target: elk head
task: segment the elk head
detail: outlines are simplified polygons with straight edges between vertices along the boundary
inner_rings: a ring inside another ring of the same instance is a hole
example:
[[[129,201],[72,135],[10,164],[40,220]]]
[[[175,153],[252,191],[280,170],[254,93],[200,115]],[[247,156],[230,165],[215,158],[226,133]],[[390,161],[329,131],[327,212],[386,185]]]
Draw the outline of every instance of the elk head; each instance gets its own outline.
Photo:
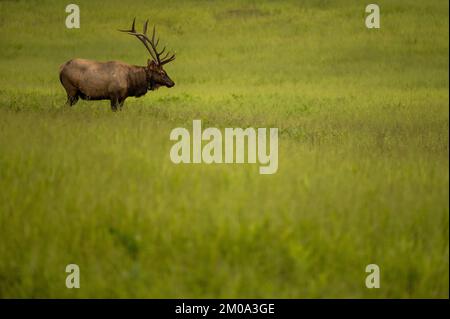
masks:
[[[143,32],[141,33],[137,32],[135,28],[135,17],[130,30],[118,30],[124,32],[137,37],[144,45],[150,54],[152,58],[151,60],[149,59],[145,68],[147,75],[147,82],[149,90],[153,90],[158,88],[161,86],[165,86],[169,88],[174,86],[175,84],[170,78],[167,74],[163,68],[163,65],[172,61],[175,59],[175,54],[171,54],[168,52],[162,57],[161,57],[165,51],[166,47],[159,51],[157,47],[159,43],[159,38],[155,40],[155,25],[153,28],[152,38],[151,39],[147,36],[147,32],[148,20],[144,23]]]

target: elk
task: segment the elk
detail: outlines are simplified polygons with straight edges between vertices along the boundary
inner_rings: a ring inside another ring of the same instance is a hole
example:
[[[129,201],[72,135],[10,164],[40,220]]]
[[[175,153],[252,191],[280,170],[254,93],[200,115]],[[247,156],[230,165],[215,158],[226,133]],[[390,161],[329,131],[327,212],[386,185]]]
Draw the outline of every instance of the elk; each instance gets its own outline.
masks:
[[[148,51],[152,59],[148,59],[146,66],[140,66],[132,65],[118,61],[100,62],[78,58],[70,60],[61,65],[59,74],[61,82],[67,94],[67,105],[73,106],[80,98],[84,100],[110,100],[112,110],[122,109],[125,99],[130,96],[139,97],[145,95],[148,90],[152,91],[162,86],[170,88],[175,85],[163,68],[163,65],[167,64],[175,59],[175,55],[168,52],[162,57],[166,47],[158,51],[159,38],[155,40],[155,26],[153,26],[153,31],[151,39],[147,36],[148,19],[144,24],[142,33],[137,32],[135,28],[135,22],[135,17],[130,30],[117,30],[134,36],[142,42]]]

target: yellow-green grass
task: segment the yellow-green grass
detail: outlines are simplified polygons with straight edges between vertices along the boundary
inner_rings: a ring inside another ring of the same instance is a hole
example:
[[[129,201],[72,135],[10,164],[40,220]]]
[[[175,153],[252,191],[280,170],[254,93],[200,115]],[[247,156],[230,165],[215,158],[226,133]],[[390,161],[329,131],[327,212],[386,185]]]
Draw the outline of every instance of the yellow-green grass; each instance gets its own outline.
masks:
[[[204,297],[345,298],[349,297],[448,298],[449,278],[448,45],[448,1],[377,1],[381,9],[381,30],[368,30],[364,24],[365,1],[246,1],[133,1],[132,6],[122,1],[77,1],[81,9],[81,29],[71,31],[64,26],[66,2],[60,1],[0,1],[0,297],[119,297],[123,298]],[[148,56],[138,40],[115,31],[128,26],[135,15],[141,24],[147,17],[157,24],[162,41],[177,52],[177,59],[165,68],[177,85],[171,89],[162,88],[139,99],[127,99],[123,112],[111,113],[108,102],[80,102],[72,108],[64,107],[66,97],[58,77],[58,66],[74,56],[99,60],[117,60],[144,65]],[[204,164],[176,165],[170,161],[170,131],[179,125],[190,129],[193,119],[201,119],[204,127],[279,127],[279,169],[275,175],[259,175],[257,164],[208,165]],[[373,262],[381,267],[381,289],[365,288],[365,267]],[[67,289],[65,267],[72,262],[81,266],[81,289]]]

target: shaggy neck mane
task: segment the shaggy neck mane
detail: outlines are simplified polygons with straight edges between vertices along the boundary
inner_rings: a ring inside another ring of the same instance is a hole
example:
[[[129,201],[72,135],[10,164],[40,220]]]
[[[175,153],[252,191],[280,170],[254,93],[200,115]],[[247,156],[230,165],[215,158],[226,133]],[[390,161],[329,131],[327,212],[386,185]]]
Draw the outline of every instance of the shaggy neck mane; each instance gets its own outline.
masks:
[[[147,73],[145,67],[133,67],[128,74],[128,81],[129,85],[128,90],[129,95],[132,96],[138,97],[144,95],[147,91],[149,81],[148,83]]]

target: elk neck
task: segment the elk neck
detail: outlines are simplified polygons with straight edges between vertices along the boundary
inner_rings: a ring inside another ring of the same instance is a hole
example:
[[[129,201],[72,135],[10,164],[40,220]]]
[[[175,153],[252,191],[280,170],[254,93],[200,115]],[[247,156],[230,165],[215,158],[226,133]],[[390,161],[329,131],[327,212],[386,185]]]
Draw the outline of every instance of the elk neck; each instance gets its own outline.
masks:
[[[147,93],[149,82],[148,76],[146,71],[146,67],[140,66],[136,66],[132,68],[128,74],[128,90],[129,96],[133,96],[138,97],[143,95]]]

